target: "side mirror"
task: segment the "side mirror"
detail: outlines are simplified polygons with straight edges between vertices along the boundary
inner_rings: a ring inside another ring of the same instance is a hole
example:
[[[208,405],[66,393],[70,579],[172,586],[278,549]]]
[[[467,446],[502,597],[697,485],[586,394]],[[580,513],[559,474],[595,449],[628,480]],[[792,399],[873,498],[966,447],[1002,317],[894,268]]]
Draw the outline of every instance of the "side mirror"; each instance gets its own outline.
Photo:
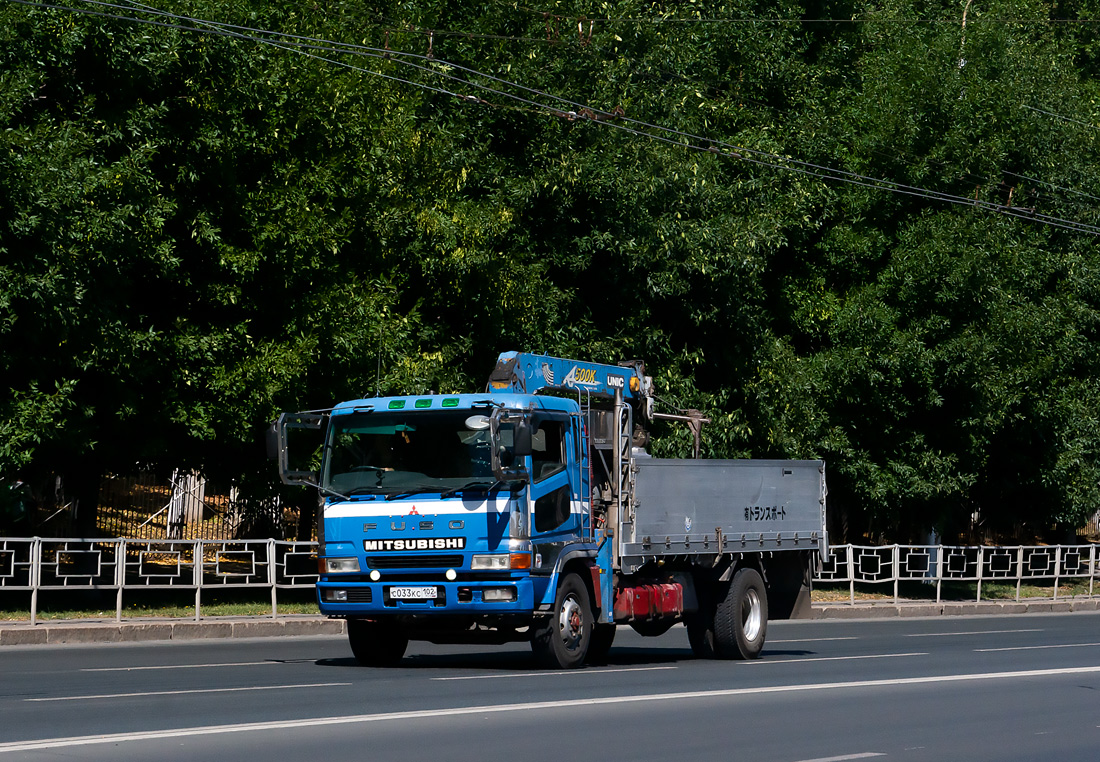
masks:
[[[497,480],[503,482],[526,480],[528,476],[523,460],[532,453],[532,434],[530,424],[523,414],[498,408],[489,416],[491,438],[494,445],[492,451],[492,472]],[[512,436],[511,448],[502,443],[502,429],[505,425],[510,426]]]
[[[529,421],[524,420],[516,423],[514,427],[513,438],[514,442],[513,449],[515,456],[520,457],[525,457],[532,454],[532,429]]]
[[[319,474],[312,470],[300,470],[298,466],[307,464],[310,455],[316,447],[320,446],[327,414],[304,413],[284,414],[273,424],[275,445],[280,477],[283,483],[294,486],[318,486]],[[292,448],[288,442],[292,432],[298,433],[303,431],[314,432],[305,438],[310,442],[300,442]]]

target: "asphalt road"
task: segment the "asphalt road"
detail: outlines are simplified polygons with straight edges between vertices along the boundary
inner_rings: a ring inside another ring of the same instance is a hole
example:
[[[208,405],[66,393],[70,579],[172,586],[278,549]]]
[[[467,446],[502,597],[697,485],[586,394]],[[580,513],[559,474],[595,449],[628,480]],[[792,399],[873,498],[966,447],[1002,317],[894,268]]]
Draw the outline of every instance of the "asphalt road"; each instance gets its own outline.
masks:
[[[682,627],[651,640],[621,628],[608,665],[569,672],[535,670],[526,645],[492,648],[413,645],[402,667],[386,670],[357,668],[342,638],[291,638],[74,647],[13,646],[0,651],[0,760],[296,760],[560,760],[567,758],[674,761],[727,760],[802,762],[809,760],[1048,760],[1094,762],[1100,758],[1100,613],[987,617],[772,623],[763,658],[750,663],[693,660]]]

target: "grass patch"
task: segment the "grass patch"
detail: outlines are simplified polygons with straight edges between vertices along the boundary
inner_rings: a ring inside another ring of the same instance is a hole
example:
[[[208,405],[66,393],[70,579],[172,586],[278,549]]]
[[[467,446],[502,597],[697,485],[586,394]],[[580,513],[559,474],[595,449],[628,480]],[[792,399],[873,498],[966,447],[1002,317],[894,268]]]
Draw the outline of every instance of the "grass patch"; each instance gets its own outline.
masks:
[[[116,618],[116,595],[114,591],[77,590],[44,590],[39,592],[37,619],[45,621]],[[195,595],[193,590],[128,590],[123,593],[122,619],[161,618],[193,619],[195,613]],[[204,589],[201,601],[201,617],[271,616],[270,593],[254,589]],[[318,613],[314,588],[278,590],[278,615],[310,615]],[[0,621],[30,621],[30,593],[26,591],[0,591]],[[856,584],[855,602],[893,602],[893,583]],[[951,602],[975,601],[977,597],[977,582],[943,582],[940,601]],[[923,602],[936,600],[936,585],[918,582],[901,582],[899,586],[899,601]],[[821,584],[815,586],[812,597],[813,603],[847,603],[851,598],[848,584]],[[1015,582],[986,582],[982,583],[982,600],[1011,601],[1017,599]],[[1054,598],[1054,585],[1052,581],[1022,584],[1019,600],[1050,600]],[[1058,588],[1058,599],[1090,596],[1088,580],[1061,582]]]
[[[940,600],[950,602],[977,601],[978,582],[966,582],[944,581],[940,587]],[[924,602],[936,600],[937,590],[936,585],[910,581],[898,583],[898,601]],[[854,597],[857,602],[894,601],[894,587],[892,582],[878,584],[856,583]],[[1015,581],[983,581],[981,588],[981,600],[1000,601],[1015,601],[1017,596]],[[821,584],[814,587],[812,599],[816,603],[847,602],[852,598],[849,584]],[[1052,600],[1055,595],[1053,580],[1026,582],[1020,586],[1019,600]],[[1057,593],[1057,598],[1089,597],[1089,584],[1087,580],[1060,581]]]
[[[115,591],[94,591],[39,591],[37,618],[44,621],[91,619],[114,619],[116,615]],[[122,619],[157,618],[193,618],[195,614],[195,591],[179,590],[136,591],[126,590],[123,596]],[[272,612],[269,592],[249,589],[203,590],[200,613],[202,617],[270,616]],[[314,590],[310,589],[279,590],[277,596],[277,613],[281,615],[318,614]],[[0,592],[0,621],[30,621],[30,592]]]

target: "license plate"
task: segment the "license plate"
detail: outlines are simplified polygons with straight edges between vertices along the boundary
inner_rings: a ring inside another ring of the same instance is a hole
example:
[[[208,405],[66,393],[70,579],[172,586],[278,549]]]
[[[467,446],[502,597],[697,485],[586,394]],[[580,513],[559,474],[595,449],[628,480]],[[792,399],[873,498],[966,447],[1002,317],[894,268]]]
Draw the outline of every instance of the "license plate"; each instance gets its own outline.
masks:
[[[390,587],[390,597],[394,599],[411,600],[433,600],[437,598],[437,587]]]

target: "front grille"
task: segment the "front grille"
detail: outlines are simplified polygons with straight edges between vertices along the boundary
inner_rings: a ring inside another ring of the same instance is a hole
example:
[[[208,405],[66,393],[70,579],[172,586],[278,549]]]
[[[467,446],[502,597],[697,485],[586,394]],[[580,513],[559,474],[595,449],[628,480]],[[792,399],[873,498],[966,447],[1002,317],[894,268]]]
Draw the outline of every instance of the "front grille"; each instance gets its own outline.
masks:
[[[461,567],[463,563],[463,555],[447,555],[434,554],[424,555],[366,556],[367,567],[371,569],[397,569],[420,568],[452,568]]]
[[[372,603],[372,590],[368,587],[364,588],[349,588],[347,591],[347,601],[350,603]]]

